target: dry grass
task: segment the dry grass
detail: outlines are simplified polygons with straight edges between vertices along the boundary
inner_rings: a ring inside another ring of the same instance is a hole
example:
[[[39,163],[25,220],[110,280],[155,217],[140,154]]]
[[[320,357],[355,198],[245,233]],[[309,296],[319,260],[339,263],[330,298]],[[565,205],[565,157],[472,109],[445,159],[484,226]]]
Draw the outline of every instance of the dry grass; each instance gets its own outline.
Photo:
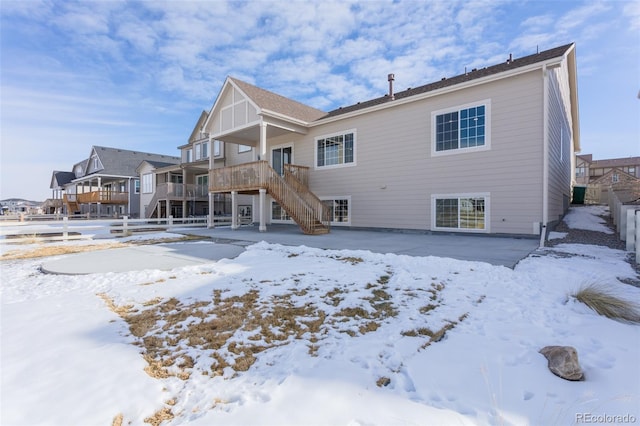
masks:
[[[5,253],[0,256],[0,260],[15,260],[37,258],[77,253],[100,250],[128,247],[135,245],[147,245],[198,240],[206,239],[203,237],[188,235],[183,235],[185,236],[156,239],[139,240],[127,242],[114,242],[97,244],[65,246],[59,245],[42,244],[40,247],[30,250],[13,250]]]
[[[123,414],[119,413],[119,414],[115,416],[112,422],[112,426],[122,426],[123,422]]]
[[[164,407],[153,415],[144,419],[144,422],[152,425],[153,426],[159,426],[162,422],[174,419],[174,415],[170,408]]]
[[[60,246],[52,245],[54,246],[44,245],[35,249],[26,251],[16,250],[10,251],[5,253],[0,256],[0,260],[13,260],[37,258],[61,255],[100,250],[117,248],[128,247],[129,244],[117,242],[115,243],[94,244],[88,245]]]
[[[612,293],[605,285],[599,284],[590,284],[583,287],[573,295],[577,300],[583,303],[599,314],[611,319],[625,323],[640,324],[640,306],[636,303],[621,298]]]

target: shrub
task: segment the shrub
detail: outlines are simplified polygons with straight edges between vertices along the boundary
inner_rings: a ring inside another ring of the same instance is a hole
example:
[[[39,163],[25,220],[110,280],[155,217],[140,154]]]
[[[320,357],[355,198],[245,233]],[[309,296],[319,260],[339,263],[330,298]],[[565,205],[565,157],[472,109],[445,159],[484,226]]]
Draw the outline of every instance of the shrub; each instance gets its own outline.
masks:
[[[640,324],[640,306],[633,302],[624,299],[614,294],[603,285],[597,284],[591,284],[581,288],[573,296],[579,301],[583,303],[599,314],[614,320],[626,323]]]

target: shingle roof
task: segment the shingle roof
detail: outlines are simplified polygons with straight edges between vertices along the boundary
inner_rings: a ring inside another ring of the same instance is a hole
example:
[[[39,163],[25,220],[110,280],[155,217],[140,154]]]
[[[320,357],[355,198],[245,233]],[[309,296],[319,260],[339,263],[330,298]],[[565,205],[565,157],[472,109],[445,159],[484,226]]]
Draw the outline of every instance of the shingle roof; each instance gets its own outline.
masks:
[[[58,186],[62,186],[70,182],[74,179],[75,179],[75,175],[73,172],[61,171],[54,171],[53,173],[53,177],[50,188],[54,188],[54,181]]]
[[[234,78],[230,77],[228,78],[241,89],[259,108],[279,113],[289,117],[307,122],[317,121],[328,113],[322,111],[285,97]]]
[[[173,164],[180,162],[180,158],[172,156],[114,148],[95,146],[93,148],[98,156],[103,167],[103,169],[94,174],[99,174],[123,176],[137,176],[136,170],[142,161],[155,161]]]
[[[640,165],[640,157],[627,157],[625,158],[606,159],[600,160],[593,160],[590,165],[591,168],[598,167],[614,167],[635,166]]]
[[[574,44],[571,43],[548,50],[488,67],[471,71],[451,78],[446,78],[436,82],[399,92],[394,94],[395,100],[401,99],[436,90],[488,76],[555,58],[563,56]],[[349,106],[339,108],[328,113],[324,118],[328,118],[370,107],[392,101],[390,96],[386,95],[381,97]]]

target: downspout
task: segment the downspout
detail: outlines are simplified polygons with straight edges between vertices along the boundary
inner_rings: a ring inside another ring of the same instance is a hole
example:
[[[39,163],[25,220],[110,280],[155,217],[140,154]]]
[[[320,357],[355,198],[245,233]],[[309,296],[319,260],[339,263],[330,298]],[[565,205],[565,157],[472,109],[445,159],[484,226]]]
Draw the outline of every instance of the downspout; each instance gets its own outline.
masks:
[[[546,238],[548,218],[548,201],[549,163],[549,141],[548,130],[549,126],[548,119],[548,70],[546,65],[544,65],[542,70],[543,74],[543,159],[542,194],[542,218],[540,240],[540,248],[544,248]]]

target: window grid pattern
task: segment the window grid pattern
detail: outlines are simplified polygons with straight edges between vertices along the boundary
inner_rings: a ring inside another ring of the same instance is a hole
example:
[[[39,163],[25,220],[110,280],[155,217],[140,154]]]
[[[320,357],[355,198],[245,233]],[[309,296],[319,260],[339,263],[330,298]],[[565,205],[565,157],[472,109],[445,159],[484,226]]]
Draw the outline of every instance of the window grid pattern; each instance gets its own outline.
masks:
[[[347,133],[317,140],[317,166],[320,167],[345,164],[354,162],[354,137],[353,133]]]
[[[465,148],[485,145],[485,106],[479,106],[466,109],[460,111],[460,147]]]
[[[344,223],[349,222],[349,199],[332,199],[330,200],[323,200],[323,204],[329,209],[330,213],[329,217],[331,222],[336,223]]]
[[[484,146],[486,143],[486,109],[485,105],[481,105],[437,115],[435,121],[436,130],[435,132],[436,142],[435,146],[436,152]]]
[[[454,149],[458,149],[458,111],[444,114],[436,116],[436,150],[439,151]]]
[[[436,199],[436,228],[443,228],[466,229],[476,229],[480,230],[485,229],[485,216],[486,202],[485,198],[444,198],[442,199]]]

